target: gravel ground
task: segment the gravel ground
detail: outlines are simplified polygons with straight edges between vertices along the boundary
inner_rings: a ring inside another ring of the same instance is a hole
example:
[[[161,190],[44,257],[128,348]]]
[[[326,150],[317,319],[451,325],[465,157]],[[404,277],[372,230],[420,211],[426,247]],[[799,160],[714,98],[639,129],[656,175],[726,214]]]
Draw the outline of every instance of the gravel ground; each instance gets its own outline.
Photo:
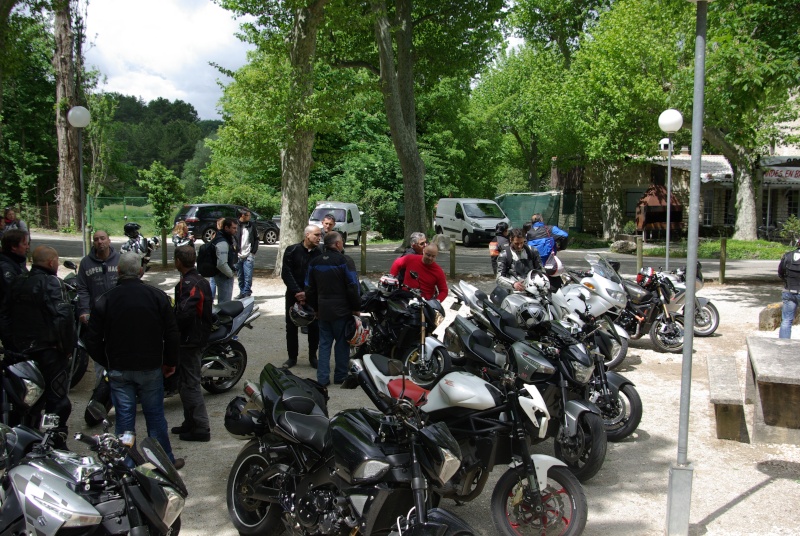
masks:
[[[794,445],[746,444],[715,439],[713,408],[709,402],[705,357],[713,352],[736,356],[743,390],[746,354],[745,337],[757,330],[758,312],[767,304],[780,300],[779,285],[707,285],[699,294],[712,299],[721,313],[721,325],[714,337],[695,339],[688,457],[694,468],[690,534],[800,534],[800,517],[789,514],[792,504],[800,504],[800,448]],[[669,466],[676,460],[682,356],[655,352],[648,338],[632,341],[628,356],[619,371],[635,383],[644,403],[644,415],[637,433],[620,443],[609,443],[606,460],[598,475],[584,485],[590,509],[585,535],[627,534],[636,535],[664,534]],[[191,493],[182,517],[182,534],[228,536],[236,534],[227,514],[225,492],[228,472],[243,442],[234,439],[224,430],[223,417],[227,402],[240,391],[241,383],[229,393],[205,396],[213,426],[211,443],[172,442],[175,455],[187,459],[182,474]],[[244,330],[239,339],[248,350],[249,363],[244,377],[255,380],[266,362],[279,366],[285,359],[283,296],[285,288],[280,280],[257,272],[253,289],[262,313],[253,330]],[[496,534],[489,517],[489,498],[495,481],[504,470],[496,469],[483,495],[469,505],[460,506],[445,500],[443,505],[468,521],[480,534]],[[91,391],[93,375],[90,370],[72,394],[73,407],[71,431],[86,430],[82,415]],[[371,404],[361,391],[331,390],[330,414],[346,408]],[[167,290],[177,282],[177,272],[152,272],[145,276],[146,281]],[[170,427],[181,423],[183,415],[179,398],[174,396],[164,402]],[[315,377],[315,371],[308,366],[305,344],[301,342],[300,364],[293,370],[300,376]],[[552,455],[551,440],[537,446],[535,451]],[[138,435],[144,435],[144,421],[139,417]],[[478,283],[482,288],[492,288],[486,278]],[[444,306],[452,316],[449,297]],[[79,450],[82,446],[73,442],[71,446]],[[795,328],[795,337],[800,337],[800,329]]]

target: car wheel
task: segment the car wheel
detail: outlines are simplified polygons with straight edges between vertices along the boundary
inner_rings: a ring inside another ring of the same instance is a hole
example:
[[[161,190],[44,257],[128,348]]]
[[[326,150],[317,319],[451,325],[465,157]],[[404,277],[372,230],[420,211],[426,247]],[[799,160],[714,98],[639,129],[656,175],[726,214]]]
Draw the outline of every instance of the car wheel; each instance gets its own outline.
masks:
[[[277,231],[273,229],[269,229],[264,232],[263,241],[265,244],[272,245],[277,243],[279,239],[279,236]]]
[[[216,235],[216,229],[213,227],[207,227],[202,233],[201,237],[204,243],[208,243],[212,241]]]

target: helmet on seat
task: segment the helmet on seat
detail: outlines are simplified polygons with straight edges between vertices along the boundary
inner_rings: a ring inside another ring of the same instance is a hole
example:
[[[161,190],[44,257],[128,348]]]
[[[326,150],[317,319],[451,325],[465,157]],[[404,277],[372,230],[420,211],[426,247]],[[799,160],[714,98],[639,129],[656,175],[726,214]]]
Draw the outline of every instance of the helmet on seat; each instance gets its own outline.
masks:
[[[124,224],[124,234],[130,238],[134,238],[138,236],[138,232],[141,227],[138,223],[132,222]]]
[[[637,274],[636,282],[642,287],[649,290],[655,282],[656,276],[656,270],[652,267],[645,267],[641,269],[640,274]]]
[[[547,320],[547,314],[543,306],[537,303],[530,303],[520,308],[518,315],[518,323],[520,328],[528,330]]]
[[[550,281],[542,273],[532,270],[528,275],[525,282],[525,290],[533,296],[548,296],[550,292]]]
[[[304,327],[310,325],[315,319],[315,311],[310,306],[296,302],[291,308],[289,312],[290,319],[297,327]]]
[[[379,280],[379,287],[386,293],[390,293],[399,289],[400,285],[399,280],[395,276],[389,275],[383,275]]]
[[[543,267],[547,276],[552,277],[560,276],[563,271],[563,264],[560,259],[553,254]]]
[[[371,335],[371,331],[367,322],[354,314],[352,322],[348,323],[345,333],[345,337],[353,348],[361,346],[368,341]]]
[[[247,413],[246,408],[248,401],[244,396],[237,396],[229,402],[225,412],[224,423],[226,430],[234,437],[238,439],[248,439],[254,437],[256,433],[256,424],[253,417]]]

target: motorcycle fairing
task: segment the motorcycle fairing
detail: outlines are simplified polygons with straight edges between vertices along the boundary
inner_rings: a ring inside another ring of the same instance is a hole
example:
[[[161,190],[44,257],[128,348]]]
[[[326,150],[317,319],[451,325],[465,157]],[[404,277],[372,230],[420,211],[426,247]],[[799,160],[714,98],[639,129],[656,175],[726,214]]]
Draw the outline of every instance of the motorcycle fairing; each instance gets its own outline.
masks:
[[[609,386],[612,390],[612,394],[616,396],[621,388],[626,385],[636,386],[635,384],[620,374],[612,371],[607,371],[606,376]]]
[[[169,457],[155,438],[148,436],[141,443],[141,451],[145,459],[157,467],[169,482],[171,484],[175,486],[184,497],[188,496],[188,492],[184,482],[177,470],[169,459]]]
[[[534,463],[537,480],[539,487],[542,492],[547,488],[547,474],[550,468],[554,466],[561,466],[565,467],[568,465],[554,457],[541,454],[532,454],[531,457]],[[516,460],[508,466],[511,468],[515,468],[523,464],[521,460]]]
[[[529,419],[539,430],[538,437],[543,440],[546,436],[550,415],[545,403],[540,393],[536,387],[532,385],[524,385],[523,389],[529,394],[530,398],[524,397],[519,397],[518,400],[521,408]],[[537,417],[537,412],[541,413],[541,417]]]
[[[496,406],[498,393],[496,388],[482,379],[468,372],[456,371],[447,374],[436,384],[429,394],[427,403],[424,407],[425,411],[429,413],[453,407],[480,410],[489,409]]]

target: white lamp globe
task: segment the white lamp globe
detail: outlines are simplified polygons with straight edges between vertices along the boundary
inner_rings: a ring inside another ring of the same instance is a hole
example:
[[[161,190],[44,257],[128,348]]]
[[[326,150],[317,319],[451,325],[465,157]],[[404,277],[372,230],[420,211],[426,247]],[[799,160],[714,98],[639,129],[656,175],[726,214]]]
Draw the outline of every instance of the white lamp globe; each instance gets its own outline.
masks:
[[[68,111],[67,119],[71,126],[78,128],[84,128],[89,125],[91,118],[89,110],[82,106],[75,106]]]
[[[680,112],[675,109],[668,109],[660,114],[658,121],[659,126],[662,131],[668,133],[676,133],[682,126],[683,122],[683,118]]]

